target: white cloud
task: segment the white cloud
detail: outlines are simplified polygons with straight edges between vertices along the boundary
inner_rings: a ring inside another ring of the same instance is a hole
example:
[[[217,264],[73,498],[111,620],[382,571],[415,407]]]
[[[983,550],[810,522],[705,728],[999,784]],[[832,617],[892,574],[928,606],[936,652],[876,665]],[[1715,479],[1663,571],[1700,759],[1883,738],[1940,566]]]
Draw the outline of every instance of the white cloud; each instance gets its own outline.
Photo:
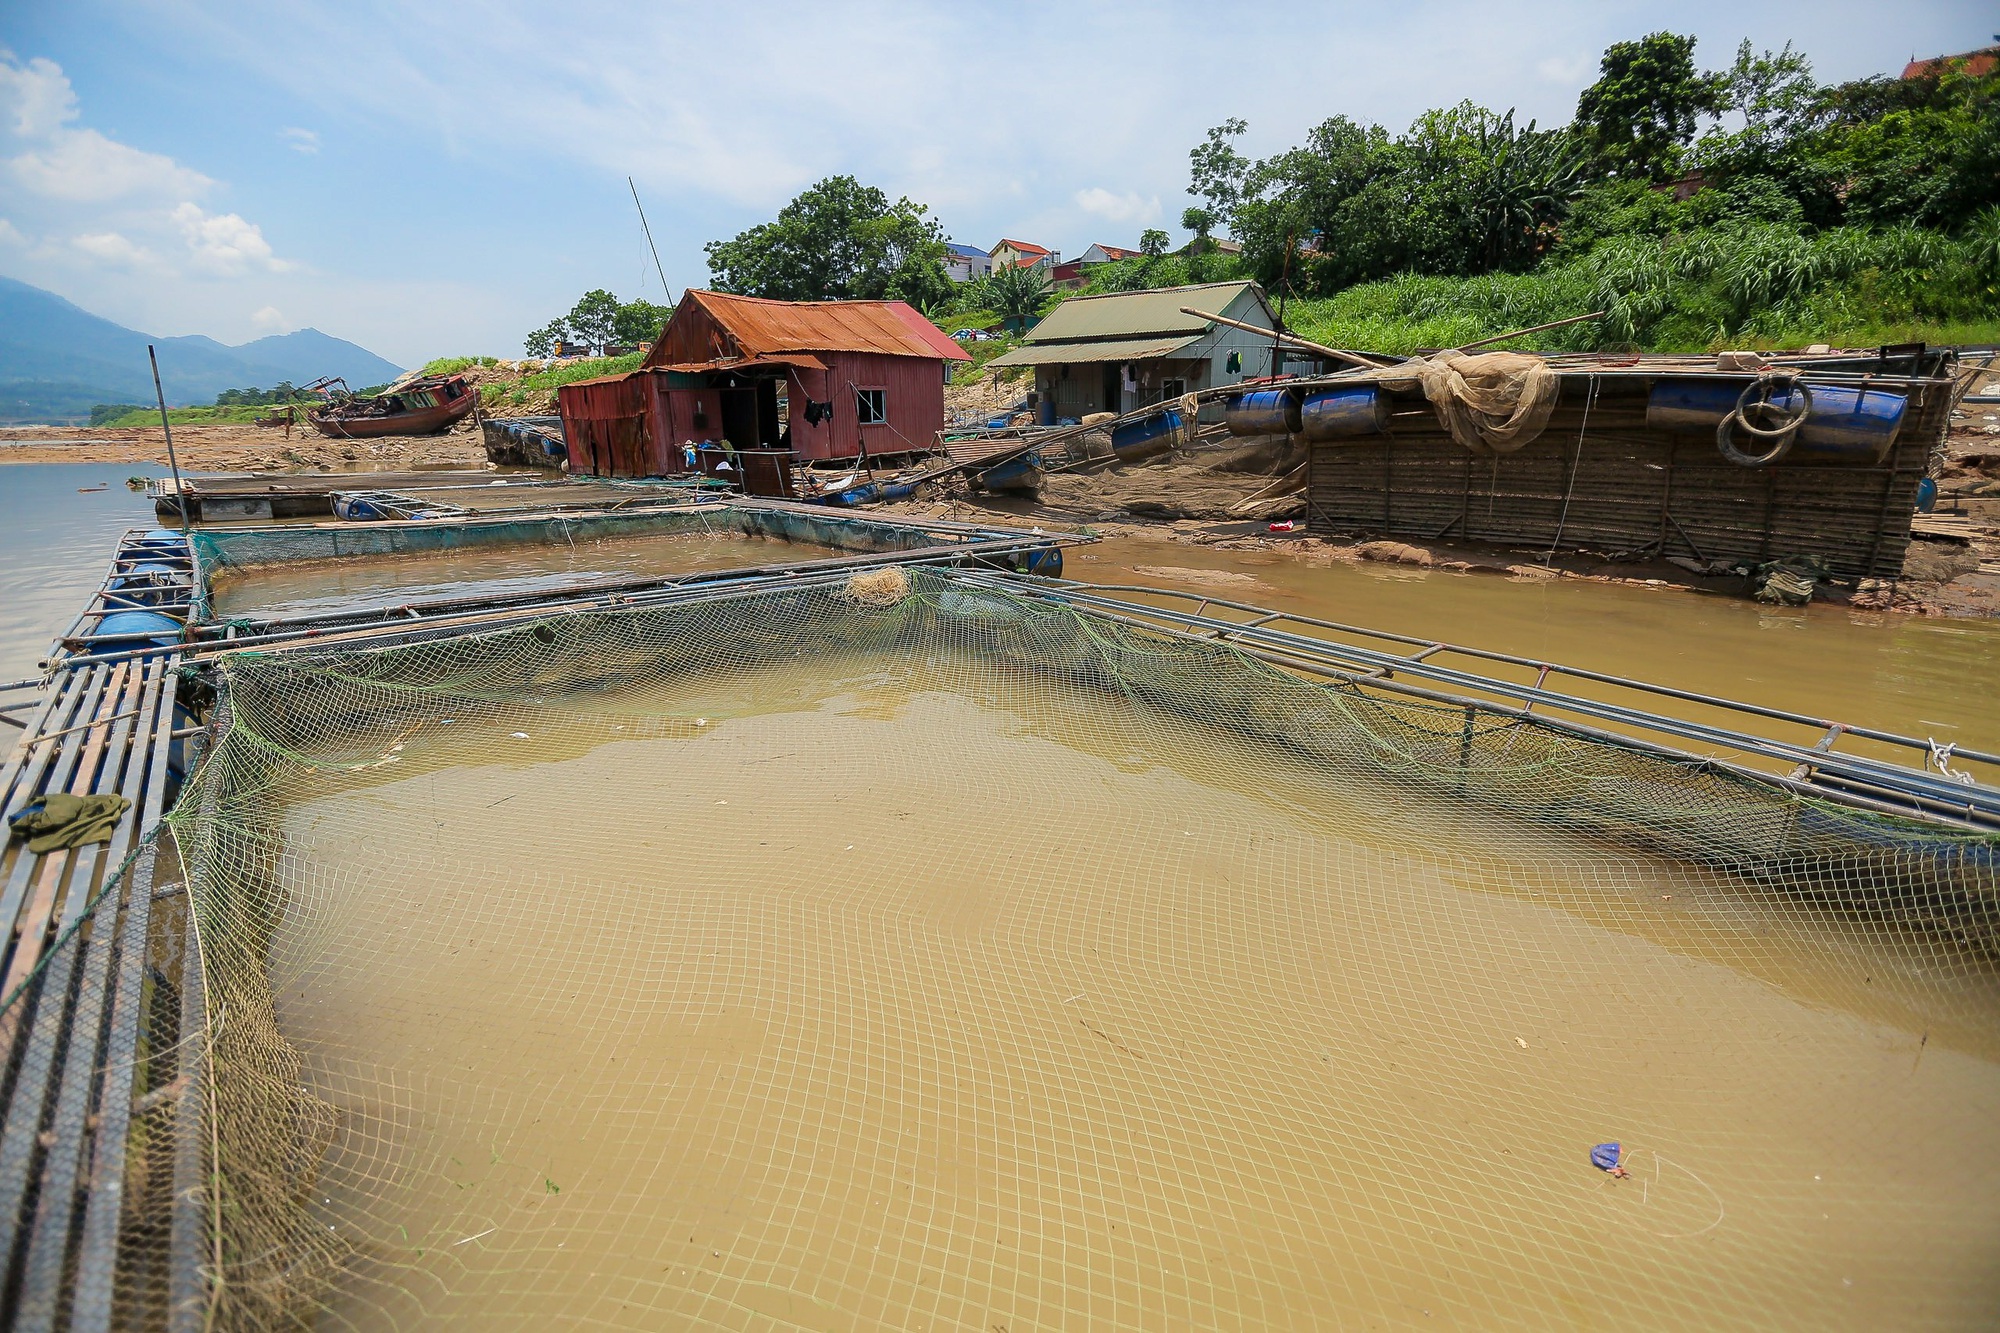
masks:
[[[0,47],[0,117],[7,131],[27,150],[4,161],[10,175],[29,194],[67,202],[96,203],[136,196],[164,197],[177,200],[201,194],[214,184],[208,177],[176,163],[172,158],[123,145],[94,130],[70,125],[79,115],[75,91],[58,64],[40,56],[23,63]]]
[[[82,123],[76,92],[59,64],[40,56],[24,61],[0,46],[0,164],[0,183],[14,202],[13,216],[51,240],[31,253],[42,262],[83,271],[146,270],[162,276],[238,277],[286,272],[294,266],[276,256],[260,227],[234,212],[212,212],[200,202],[217,189],[215,180],[167,155],[130,146]],[[294,142],[318,143],[310,131],[293,131]],[[8,230],[15,239],[22,235],[9,217]]]
[[[317,154],[320,149],[320,137],[317,132],[305,128],[291,127],[281,131],[281,137],[292,150],[304,154]]]
[[[185,202],[173,210],[171,218],[180,230],[198,265],[215,273],[233,275],[258,267],[271,272],[284,272],[292,266],[287,262],[276,258],[259,227],[234,214],[208,214],[195,203]]]
[[[161,266],[157,255],[118,232],[103,232],[77,235],[69,243],[72,250],[101,265],[126,269],[155,268]]]
[[[40,139],[48,136],[77,115],[76,98],[72,87],[58,65],[46,58],[37,57],[21,65],[6,47],[0,47],[0,114],[13,118],[12,133],[26,139]]]
[[[290,323],[276,307],[267,305],[256,311],[250,317],[251,324],[260,330],[276,333],[289,331]]]
[[[79,203],[101,203],[136,196],[182,198],[203,193],[215,183],[206,176],[177,164],[172,158],[123,145],[91,129],[59,128],[39,147],[11,158],[7,164],[18,182],[31,193],[58,200]]]
[[[0,217],[0,244],[18,247],[24,247],[29,243],[27,238],[8,218]]]
[[[1074,197],[1075,205],[1084,212],[1107,221],[1120,224],[1156,220],[1161,215],[1161,204],[1158,195],[1147,198],[1133,192],[1121,196],[1101,187],[1091,187],[1077,192]]]

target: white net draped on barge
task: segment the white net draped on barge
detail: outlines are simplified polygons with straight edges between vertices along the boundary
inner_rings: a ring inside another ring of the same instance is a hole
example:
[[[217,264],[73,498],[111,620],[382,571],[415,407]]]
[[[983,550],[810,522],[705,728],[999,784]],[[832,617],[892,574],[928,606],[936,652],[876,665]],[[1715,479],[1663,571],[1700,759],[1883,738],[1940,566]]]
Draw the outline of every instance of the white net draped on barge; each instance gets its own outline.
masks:
[[[1235,651],[900,569],[794,590],[550,619],[486,634],[369,650],[233,655],[220,666],[218,738],[169,823],[190,893],[162,903],[113,1285],[121,1321],[218,1327],[1043,1328],[1977,1326],[1997,1308],[2000,1184],[1983,1148],[2000,1104],[1994,841],[1826,806],[1734,775],[1510,719],[1295,678]],[[1592,1166],[1592,1149],[1615,1141],[1622,1178]],[[198,937],[199,976],[174,944]]]

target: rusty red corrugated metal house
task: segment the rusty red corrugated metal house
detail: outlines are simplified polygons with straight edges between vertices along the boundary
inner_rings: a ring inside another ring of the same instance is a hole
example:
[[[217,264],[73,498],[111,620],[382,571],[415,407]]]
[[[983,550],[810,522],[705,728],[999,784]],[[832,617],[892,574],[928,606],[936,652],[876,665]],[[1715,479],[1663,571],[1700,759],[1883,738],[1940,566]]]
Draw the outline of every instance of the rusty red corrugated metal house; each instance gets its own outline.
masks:
[[[969,360],[961,348],[914,309],[901,301],[786,302],[689,289],[637,371],[562,386],[557,395],[573,472],[617,476],[671,475],[688,472],[687,446],[725,447],[736,452],[788,450],[803,461],[894,454],[932,447],[944,423],[943,388],[950,363]]]

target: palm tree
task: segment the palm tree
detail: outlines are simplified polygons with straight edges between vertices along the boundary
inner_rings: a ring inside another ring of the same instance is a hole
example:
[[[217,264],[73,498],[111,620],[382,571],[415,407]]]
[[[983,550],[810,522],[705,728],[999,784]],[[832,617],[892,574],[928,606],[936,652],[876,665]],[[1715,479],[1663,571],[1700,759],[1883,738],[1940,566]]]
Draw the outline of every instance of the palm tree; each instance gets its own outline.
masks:
[[[1012,266],[995,271],[981,281],[983,303],[1002,317],[1003,326],[1014,331],[1023,331],[1039,317],[1051,294],[1050,284],[1045,271],[1040,266]]]

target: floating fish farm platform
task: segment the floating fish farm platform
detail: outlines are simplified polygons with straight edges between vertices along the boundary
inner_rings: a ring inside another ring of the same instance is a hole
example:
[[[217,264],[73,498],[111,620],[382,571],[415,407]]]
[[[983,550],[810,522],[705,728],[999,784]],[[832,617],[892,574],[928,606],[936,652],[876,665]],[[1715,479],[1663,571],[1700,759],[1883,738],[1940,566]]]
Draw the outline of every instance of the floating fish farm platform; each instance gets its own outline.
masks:
[[[1321,533],[1365,533],[1426,541],[1465,540],[1610,553],[1621,558],[1675,557],[1716,567],[1808,558],[1843,578],[1899,577],[1923,478],[1934,473],[1953,403],[1955,361],[1951,351],[1911,346],[1870,355],[1791,356],[1758,368],[1722,369],[1714,357],[1576,355],[1518,359],[1531,383],[1503,430],[1487,430],[1507,413],[1478,418],[1477,397],[1454,400],[1448,370],[1392,367],[1346,374],[1312,386],[1242,395],[1231,409],[1233,430],[1292,433],[1309,445],[1308,528]]]
[[[671,505],[132,532],[39,679],[0,688],[0,715],[23,732],[0,777],[10,818],[53,796],[104,797],[110,838],[0,858],[0,1323],[22,1329],[386,1326],[440,1306],[472,1319],[556,1299],[540,1283],[603,1282],[570,1249],[630,1224],[700,1244],[613,1293],[632,1325],[750,1326],[774,1309],[796,1322],[908,1323],[944,1279],[1026,1326],[1097,1310],[1088,1263],[952,1249],[1001,1198],[1024,1236],[1059,1239],[1083,1158],[1119,1192],[1176,1201],[1119,1239],[1144,1294],[1203,1238],[1246,1189],[1285,1225],[1245,1222],[1271,1273],[1259,1300],[1304,1299],[1344,1248],[1467,1247],[1508,1312],[1544,1301],[1604,1204],[1588,1188],[1474,1154],[1406,1221],[1399,1211],[1413,1138],[1398,1063],[1446,1075],[1529,1052],[1528,1036],[1431,1015],[1436,990],[1486,970],[1570,1024],[1607,1002],[1556,993],[1589,950],[1630,949],[1648,984],[1613,976],[1618,1005],[1666,998],[1658,1051],[1715,1041],[1803,966],[1824,986],[1875,986],[1960,1049],[1984,1051],[1992,1027],[1980,987],[2000,953],[2000,756],[1566,666],[1178,592],[1061,580],[1062,534],[895,520],[779,501],[693,499]],[[416,560],[711,539],[802,558],[396,592],[388,602],[279,614],[217,610],[231,579],[307,568],[338,579]],[[1754,1297],[1682,1240],[1723,1226],[1703,1184],[1649,1169],[1668,1222],[1616,1232],[1632,1282],[1716,1319]],[[567,1084],[533,1065],[582,1050],[610,1100],[579,1112],[645,1168],[643,1197],[556,1164],[534,1136]],[[868,1228],[913,1208],[915,1248],[830,1243],[811,1229],[848,1192]],[[519,1017],[542,1052],[423,1053],[483,1032],[475,992]],[[1394,1041],[1326,1036],[1409,974],[1418,984],[1368,1021],[1406,1022]],[[1709,985],[1736,965],[1775,976],[1674,1017],[1676,988]],[[602,812],[631,819],[592,879],[571,867]],[[1477,1081],[1427,1091],[1453,1117],[1511,1104]],[[1238,1276],[1167,1294],[1194,1313],[1235,1310]],[[487,845],[514,835],[556,858],[544,879]],[[1840,1059],[1879,1060],[1876,1036],[1812,1035]],[[1328,1110],[1327,1077],[1390,1091]],[[1578,1063],[1537,1089],[1560,1104],[1595,1069]],[[956,899],[938,878],[986,883],[1000,906]],[[1906,1213],[1947,1235],[1955,1217],[1904,1200]],[[906,1148],[978,1171],[916,1171]],[[1098,800],[1121,802],[1103,828],[1074,822]],[[1648,1049],[1645,1029],[1586,1052]],[[804,1296],[767,1278],[781,1270],[818,1284]],[[1321,1199],[1328,1179],[1383,1182]],[[970,755],[1011,756],[1007,783]],[[1022,1288],[1014,1262],[1057,1275]],[[847,1005],[852,1029],[812,1026]]]

